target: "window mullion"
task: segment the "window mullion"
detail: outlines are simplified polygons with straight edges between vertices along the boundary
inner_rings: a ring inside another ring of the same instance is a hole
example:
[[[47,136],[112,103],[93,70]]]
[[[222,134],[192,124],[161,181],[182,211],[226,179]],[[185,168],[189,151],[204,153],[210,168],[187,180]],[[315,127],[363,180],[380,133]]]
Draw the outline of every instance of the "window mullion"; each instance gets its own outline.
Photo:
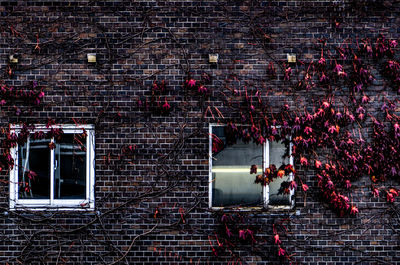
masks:
[[[11,152],[11,155],[14,159],[14,166],[12,170],[10,172],[11,176],[10,187],[10,208],[13,209],[19,198],[18,192],[19,182],[18,171],[19,163],[18,165],[19,160],[18,157],[19,153],[18,150],[18,146],[12,148],[10,154]]]
[[[90,170],[91,150],[90,142],[91,138],[91,134],[90,130],[87,134],[86,141],[86,196],[85,196],[88,203],[90,203]]]
[[[263,173],[262,173],[263,175],[265,171],[269,166],[269,160],[270,162],[269,153],[269,140],[267,140],[263,145]],[[264,202],[264,206],[267,207],[269,203],[269,185],[265,185],[263,186]]]
[[[210,123],[209,128],[209,206],[211,209],[212,205],[212,196],[213,196],[212,192],[213,188],[212,171],[212,158],[213,154],[212,151],[212,135],[213,131],[212,130],[212,126]]]
[[[54,205],[54,186],[55,164],[54,166],[55,160],[55,148],[54,148],[50,150],[50,171],[50,205]],[[54,141],[54,138],[51,138],[51,146],[55,146],[53,145]]]
[[[290,165],[294,166],[294,163],[292,153],[292,149],[293,147],[291,142],[290,141],[289,148],[289,161]],[[291,207],[294,207],[294,201],[293,197],[295,192],[295,189],[291,189],[290,192],[290,199]],[[290,173],[290,180],[288,181],[293,181],[294,179],[294,174],[292,173]]]

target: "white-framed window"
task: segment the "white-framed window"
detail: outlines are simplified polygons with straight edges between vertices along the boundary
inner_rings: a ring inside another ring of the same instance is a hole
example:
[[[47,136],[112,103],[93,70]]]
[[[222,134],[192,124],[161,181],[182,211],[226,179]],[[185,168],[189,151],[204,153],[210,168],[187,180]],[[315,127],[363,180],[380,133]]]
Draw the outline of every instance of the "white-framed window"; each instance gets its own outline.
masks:
[[[245,209],[255,207],[291,209],[294,205],[293,195],[295,190],[290,190],[289,194],[280,193],[281,183],[285,181],[288,183],[293,180],[293,174],[275,179],[267,185],[264,186],[255,182],[256,175],[262,174],[270,165],[274,165],[278,168],[282,165],[293,165],[293,159],[291,155],[291,145],[289,152],[289,157],[285,156],[287,149],[283,143],[266,141],[264,144],[256,144],[251,141],[246,143],[239,139],[234,143],[228,144],[227,138],[225,132],[225,125],[210,124],[209,131],[209,208],[237,207]],[[250,169],[253,165],[257,165],[257,172],[250,175]],[[213,137],[218,143],[217,150],[213,150]]]
[[[30,132],[24,144],[20,144],[10,149],[11,156],[14,160],[14,166],[10,173],[10,209],[26,208],[32,210],[43,210],[47,209],[68,210],[94,210],[95,158],[94,147],[95,145],[94,126],[90,125],[54,125],[52,128],[62,129],[62,134],[55,137],[44,137],[52,129],[42,125],[36,125],[34,130]],[[22,126],[18,125],[10,125],[10,133],[20,134]]]

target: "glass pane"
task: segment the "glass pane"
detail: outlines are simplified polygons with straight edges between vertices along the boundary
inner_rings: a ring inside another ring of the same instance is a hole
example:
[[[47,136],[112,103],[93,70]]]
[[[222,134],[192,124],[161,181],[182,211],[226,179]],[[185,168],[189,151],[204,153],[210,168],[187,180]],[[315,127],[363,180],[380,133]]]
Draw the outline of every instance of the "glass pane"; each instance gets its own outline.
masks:
[[[19,145],[18,150],[18,154],[19,190],[19,199],[50,199],[50,150],[49,145],[50,139],[34,140],[31,139],[29,142],[24,144],[23,146]]]
[[[282,182],[290,180],[290,176],[286,176],[274,179],[269,185],[269,205],[290,205],[290,195],[280,194],[278,195],[279,190]],[[286,152],[286,148],[284,144],[280,142],[269,142],[269,165],[275,164],[278,169],[282,164],[288,165],[290,161],[288,157],[283,157]]]
[[[224,132],[224,127],[220,126],[213,127],[213,132],[223,143],[224,149],[213,155],[212,168],[212,206],[220,207],[223,206],[251,206],[260,205],[263,199],[262,192],[262,185],[254,183],[257,174],[250,174],[250,169],[252,165],[257,165],[259,175],[262,171],[262,146],[251,143],[244,143],[238,140],[236,144],[230,145],[226,145],[226,140]]]
[[[86,199],[86,138],[80,134],[65,134],[56,142],[55,157],[55,199]]]

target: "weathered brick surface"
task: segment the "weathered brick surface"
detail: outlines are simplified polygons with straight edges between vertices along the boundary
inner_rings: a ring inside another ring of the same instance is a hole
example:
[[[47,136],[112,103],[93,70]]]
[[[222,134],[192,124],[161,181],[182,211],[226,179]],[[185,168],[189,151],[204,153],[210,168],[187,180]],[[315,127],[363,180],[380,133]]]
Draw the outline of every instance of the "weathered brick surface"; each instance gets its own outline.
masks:
[[[287,1],[155,1],[134,0],[126,1],[1,1],[0,6],[0,65],[2,80],[9,86],[22,87],[34,80],[44,87],[46,95],[42,106],[35,107],[31,113],[15,114],[17,104],[10,103],[0,108],[2,128],[8,128],[9,123],[19,122],[46,123],[49,118],[59,123],[74,124],[73,120],[96,125],[96,212],[9,212],[8,175],[3,170],[0,203],[0,262],[18,264],[110,264],[125,253],[136,236],[151,229],[156,222],[153,216],[156,208],[160,208],[161,229],[137,239],[121,264],[229,264],[230,257],[214,257],[209,244],[209,235],[213,237],[219,221],[208,208],[208,123],[215,122],[209,113],[203,120],[204,109],[199,96],[182,87],[189,70],[192,77],[199,78],[204,71],[212,77],[212,94],[207,105],[218,108],[227,118],[238,114],[224,104],[221,94],[228,78],[232,87],[259,87],[266,93],[273,113],[285,102],[294,108],[300,102],[307,103],[324,95],[323,91],[291,93],[280,74],[277,80],[268,80],[266,70],[270,60],[284,61],[288,52],[296,53],[299,60],[319,59],[319,52],[314,47],[318,39],[325,38],[331,44],[341,44],[348,38],[359,39],[384,33],[388,38],[399,39],[399,6],[397,1]],[[398,211],[389,211],[383,199],[371,198],[366,182],[361,180],[353,185],[353,200],[360,209],[360,215],[352,218],[339,218],[320,202],[317,194],[306,198],[298,190],[295,208],[288,212],[255,212],[248,220],[265,226],[266,239],[272,237],[272,225],[276,217],[291,218],[289,234],[283,243],[297,263],[309,264],[400,264]],[[166,80],[168,89],[166,96],[173,109],[168,116],[138,108],[138,99],[150,98],[151,86],[154,80]],[[251,245],[240,249],[243,264],[281,264],[272,245],[267,244],[255,252]],[[19,53],[19,64],[11,65],[12,75],[8,75],[8,55]],[[261,27],[271,41],[260,42],[252,32]],[[122,148],[134,144],[138,147],[134,156],[122,156]],[[221,59],[216,66],[208,63],[208,53],[218,53]],[[167,187],[176,181],[175,187],[155,196],[145,196],[152,191]],[[97,52],[97,64],[87,64],[86,53]],[[378,76],[375,86],[366,91],[371,97],[382,85]],[[180,209],[188,210],[195,205],[182,224]],[[308,172],[309,185],[316,182],[313,172]],[[71,231],[92,221],[96,221],[79,231]],[[331,26],[335,20],[341,21],[338,29]],[[397,98],[397,93],[387,92],[389,98]],[[38,35],[40,49],[35,49]],[[108,213],[128,201],[127,205]],[[181,135],[186,141],[179,141]]]

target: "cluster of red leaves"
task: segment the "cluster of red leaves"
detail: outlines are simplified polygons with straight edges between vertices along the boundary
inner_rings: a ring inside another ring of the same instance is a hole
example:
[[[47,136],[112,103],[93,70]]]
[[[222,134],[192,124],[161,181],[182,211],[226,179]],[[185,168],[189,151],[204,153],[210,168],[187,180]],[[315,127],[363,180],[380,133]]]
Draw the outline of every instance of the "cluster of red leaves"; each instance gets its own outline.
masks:
[[[257,175],[256,178],[255,183],[258,183],[263,185],[267,185],[275,179],[278,178],[282,178],[283,176],[287,176],[291,174],[295,174],[295,171],[292,165],[288,165],[282,164],[278,169],[273,163],[270,167],[266,168],[263,174]],[[283,193],[285,194],[289,194],[290,192],[289,190],[290,186],[288,184],[284,189]],[[295,186],[290,187],[292,188]]]
[[[215,154],[223,150],[224,148],[224,143],[219,137],[214,134],[211,135],[212,141],[212,153]]]
[[[400,92],[400,66],[399,62],[394,59],[393,59],[386,61],[385,66],[383,72],[384,75],[391,81],[391,85],[398,90],[396,91],[399,92]]]
[[[249,226],[245,214],[241,213],[226,213],[220,212],[217,217],[220,222],[220,226],[217,234],[215,234],[215,241],[217,242],[217,246],[213,244],[210,238],[210,245],[215,256],[219,256],[227,252],[231,255],[235,257],[235,250],[238,246],[243,245],[252,245],[258,242],[255,234],[257,230],[254,224]]]
[[[338,110],[328,101],[323,101],[318,109],[313,113],[305,113],[304,115],[295,117],[294,121],[293,146],[293,155],[299,155],[300,166],[307,167],[313,166],[317,174],[318,186],[325,200],[331,207],[335,211],[341,216],[348,214],[352,215],[358,212],[357,208],[352,207],[347,197],[341,194],[340,190],[344,189],[346,190],[351,187],[351,181],[357,179],[363,175],[362,166],[363,160],[360,154],[360,149],[361,139],[355,139],[355,133],[350,129],[355,121],[360,119],[360,117],[354,117],[353,112],[348,109]],[[322,162],[316,156],[316,150],[320,150],[326,148],[332,150],[332,158],[322,166]],[[314,157],[314,166],[308,161]]]
[[[160,81],[154,81],[151,87],[151,94],[150,98],[146,97],[139,98],[137,101],[137,104],[140,110],[146,111],[150,111],[157,114],[164,115],[168,115],[172,112],[172,107],[167,96],[168,94],[167,86],[165,80]],[[184,86],[188,89],[192,91],[196,91],[197,93],[205,96],[209,95],[211,91],[206,85],[210,83],[211,79],[207,73],[203,73],[200,80],[190,78],[185,81]]]
[[[279,222],[274,224],[273,225],[273,242],[277,247],[277,253],[278,257],[280,257],[284,258],[288,261],[290,262],[291,260],[291,256],[282,246],[282,242],[280,238],[280,234],[278,233],[282,233],[286,234],[287,232],[287,230],[284,224],[285,221],[288,221],[284,219]]]
[[[211,80],[210,76],[206,73],[203,73],[200,80],[197,80],[192,78],[188,78],[185,82],[184,84],[187,90],[188,89],[190,91],[195,91],[199,94],[205,96],[209,95],[211,91],[207,84],[209,84]]]
[[[35,130],[35,126],[27,123],[23,123],[19,133],[12,132],[8,131],[3,133],[3,139],[2,146],[4,150],[0,164],[0,170],[3,168],[8,169],[12,169],[14,166],[14,162],[9,149],[14,148],[18,145],[24,145],[29,137],[34,140],[47,139],[53,138],[57,140],[63,135],[63,131],[61,128],[54,126],[55,124],[53,120],[49,120],[46,131],[41,131]],[[53,141],[49,145],[50,150],[56,147]],[[87,136],[85,131],[81,134],[80,138]],[[28,170],[27,174],[31,173]]]
[[[16,106],[16,103],[19,103],[19,105],[23,106],[27,105],[32,106],[36,106],[40,105],[43,99],[45,94],[42,87],[38,86],[37,82],[35,80],[31,85],[27,87],[17,88],[11,87],[1,83],[0,90],[0,106],[9,106],[14,108],[15,114],[19,117],[22,113],[22,109]]]
[[[167,90],[167,86],[165,80],[163,80],[160,82],[154,81],[151,87],[151,94],[150,98],[146,97],[138,98],[137,103],[138,108],[143,111],[150,111],[153,113],[161,115],[169,115],[172,109],[171,105],[168,101],[167,95],[168,91]]]
[[[389,40],[381,35],[376,40],[374,44],[368,39],[364,39],[352,46],[346,42],[335,48],[336,54],[332,54],[330,51],[324,52],[324,47],[326,50],[326,40],[320,40],[323,46],[320,59],[309,63],[305,65],[304,73],[299,76],[298,80],[294,80],[294,70],[283,63],[283,80],[289,81],[293,80],[293,87],[298,90],[310,90],[318,87],[328,89],[329,92],[334,89],[351,88],[352,93],[364,91],[367,86],[371,85],[374,80],[367,63],[360,59],[365,56],[367,61],[372,58],[384,66],[382,67],[382,73],[392,81],[392,86],[398,91],[400,83],[398,62],[394,59],[395,49],[398,44],[396,40]],[[268,76],[277,77],[273,74],[274,65],[270,63],[267,70]]]
[[[371,178],[371,189],[375,197],[380,195],[379,189],[384,190],[383,194],[385,194],[388,202],[393,202],[398,195],[398,190],[394,188],[377,188],[377,183],[384,183],[388,177],[399,181],[400,171],[400,162],[398,158],[400,147],[400,117],[395,114],[396,106],[393,102],[385,102],[382,107],[384,113],[384,118],[381,120],[375,117],[372,118],[373,124],[373,142],[364,149],[364,156],[366,160],[365,162],[368,166],[368,171]]]
[[[123,146],[122,149],[122,153],[125,155],[129,155],[127,156],[133,155],[135,154],[137,150],[137,146],[135,145],[126,145],[128,146]]]

